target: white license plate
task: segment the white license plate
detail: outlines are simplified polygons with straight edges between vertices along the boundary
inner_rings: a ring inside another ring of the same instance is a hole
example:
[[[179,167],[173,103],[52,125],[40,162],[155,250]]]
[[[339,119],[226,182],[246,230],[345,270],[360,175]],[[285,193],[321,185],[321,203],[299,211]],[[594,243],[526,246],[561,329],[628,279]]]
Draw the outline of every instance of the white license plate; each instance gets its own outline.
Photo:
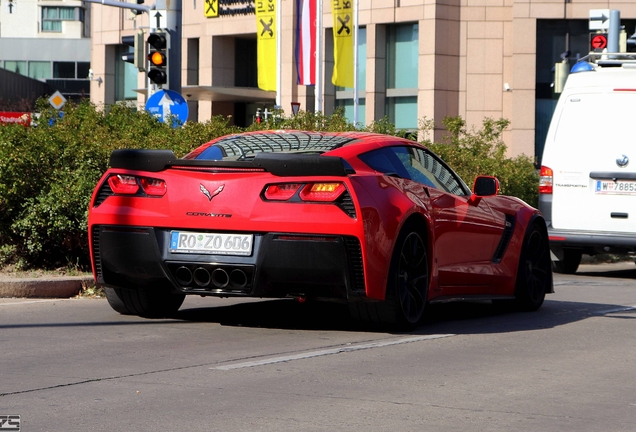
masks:
[[[252,254],[253,238],[253,234],[206,233],[194,232],[172,231],[169,250],[173,253],[197,253],[247,256]]]
[[[595,186],[595,194],[611,194],[632,195],[636,195],[636,181],[617,181],[615,182],[611,180],[597,180]]]

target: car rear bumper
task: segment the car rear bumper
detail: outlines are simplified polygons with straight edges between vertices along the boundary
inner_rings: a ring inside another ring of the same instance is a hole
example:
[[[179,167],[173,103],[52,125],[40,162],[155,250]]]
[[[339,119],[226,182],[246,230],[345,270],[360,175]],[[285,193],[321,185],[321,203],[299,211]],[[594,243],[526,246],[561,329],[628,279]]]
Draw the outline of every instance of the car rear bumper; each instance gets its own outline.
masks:
[[[582,249],[584,253],[624,253],[632,251],[636,251],[636,235],[634,234],[607,232],[588,232],[568,230],[559,230],[548,226],[548,232],[550,247],[552,250],[568,248],[575,249]]]
[[[117,288],[130,289],[141,287],[170,287],[173,291],[189,294],[223,296],[272,297],[300,296],[339,299],[364,296],[365,286],[360,242],[353,236],[273,233],[255,233],[252,255],[248,256],[173,253],[169,251],[170,230],[141,227],[109,226],[93,226],[91,234],[94,268],[99,283]]]

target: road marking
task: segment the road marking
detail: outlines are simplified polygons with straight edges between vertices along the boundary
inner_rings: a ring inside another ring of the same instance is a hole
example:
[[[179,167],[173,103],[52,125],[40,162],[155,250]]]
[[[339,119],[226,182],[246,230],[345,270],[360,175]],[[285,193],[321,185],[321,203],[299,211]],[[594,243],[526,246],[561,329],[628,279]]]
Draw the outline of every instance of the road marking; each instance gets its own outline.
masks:
[[[614,308],[597,311],[594,312],[594,314],[603,315],[612,313],[623,312],[627,311],[636,310],[636,305],[632,306],[619,306]]]
[[[273,364],[316,357],[344,353],[362,350],[416,342],[451,337],[456,334],[436,334],[431,335],[411,337],[379,341],[353,345],[349,345],[336,348],[327,349],[305,352],[304,353],[273,357],[258,360],[211,367],[210,370],[230,370],[260,366]]]
[[[4,306],[19,305],[36,303],[51,302],[58,302],[66,300],[70,300],[68,299],[64,299],[60,298],[58,299],[53,299],[47,300],[49,299],[40,300],[24,301],[16,302],[4,303],[0,303],[0,306]]]

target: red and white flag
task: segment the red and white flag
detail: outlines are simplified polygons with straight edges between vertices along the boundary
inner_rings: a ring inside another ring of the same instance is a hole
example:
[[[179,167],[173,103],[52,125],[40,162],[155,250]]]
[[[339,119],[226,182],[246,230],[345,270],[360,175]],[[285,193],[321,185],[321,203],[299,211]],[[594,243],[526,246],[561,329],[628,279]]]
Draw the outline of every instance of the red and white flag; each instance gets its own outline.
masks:
[[[305,85],[316,85],[316,29],[317,7],[317,0],[297,0],[297,27],[296,50],[296,58],[298,77],[298,84]]]

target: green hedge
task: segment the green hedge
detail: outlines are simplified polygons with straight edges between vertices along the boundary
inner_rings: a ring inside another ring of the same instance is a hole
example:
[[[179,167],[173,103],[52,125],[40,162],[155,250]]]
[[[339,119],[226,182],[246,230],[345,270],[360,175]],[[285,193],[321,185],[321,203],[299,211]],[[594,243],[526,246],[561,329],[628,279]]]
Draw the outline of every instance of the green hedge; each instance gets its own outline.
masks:
[[[0,266],[14,263],[19,269],[72,267],[85,270],[89,269],[87,230],[87,209],[94,186],[106,169],[111,150],[121,148],[171,149],[180,157],[209,140],[226,134],[249,130],[280,128],[289,129],[342,131],[357,130],[339,111],[329,117],[319,113],[301,112],[295,117],[287,118],[281,112],[277,117],[245,129],[229,125],[229,119],[220,116],[203,123],[188,123],[177,129],[159,122],[149,114],[118,103],[105,111],[86,101],[76,104],[66,104],[62,117],[44,101],[38,101],[38,126],[28,127],[12,124],[0,125]],[[439,144],[423,141],[437,152],[470,184],[476,174],[496,175],[500,180],[503,193],[517,196],[535,205],[538,177],[528,157],[506,158],[501,135],[508,121],[485,120],[483,130],[467,132],[462,118],[448,118],[443,121],[449,132],[447,142]],[[383,118],[361,130],[397,135],[406,135]],[[431,122],[423,122],[422,133],[430,132]]]

